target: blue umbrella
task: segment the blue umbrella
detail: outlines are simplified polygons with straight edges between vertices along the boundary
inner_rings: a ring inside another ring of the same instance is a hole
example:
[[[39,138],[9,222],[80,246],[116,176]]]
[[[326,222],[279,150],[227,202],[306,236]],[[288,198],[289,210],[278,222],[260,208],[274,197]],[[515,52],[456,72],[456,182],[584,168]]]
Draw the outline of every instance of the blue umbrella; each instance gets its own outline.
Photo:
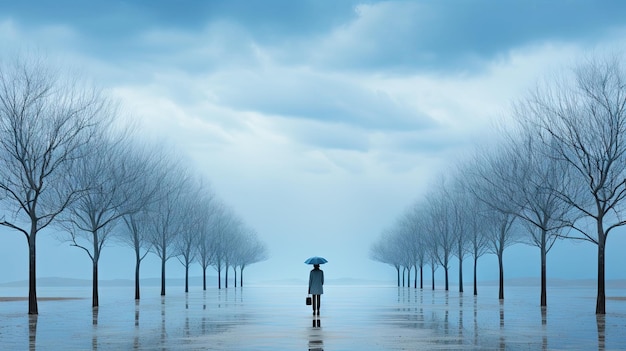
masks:
[[[312,265],[319,264],[323,264],[328,262],[325,258],[316,256],[315,256],[307,259],[304,263],[309,264],[314,264]]]

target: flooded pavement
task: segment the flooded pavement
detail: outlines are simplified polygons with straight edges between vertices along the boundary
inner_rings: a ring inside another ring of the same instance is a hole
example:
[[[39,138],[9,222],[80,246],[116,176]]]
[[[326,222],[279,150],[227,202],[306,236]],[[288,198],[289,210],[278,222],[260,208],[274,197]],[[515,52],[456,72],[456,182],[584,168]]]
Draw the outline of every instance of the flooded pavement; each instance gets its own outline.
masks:
[[[328,286],[322,298],[321,316],[313,316],[309,306],[305,306],[306,286],[256,286],[191,292],[187,294],[178,291],[182,287],[170,287],[166,297],[160,298],[156,289],[143,289],[143,299],[135,304],[132,288],[105,288],[100,291],[100,308],[92,310],[89,289],[39,289],[39,297],[75,297],[79,299],[47,299],[39,303],[40,316],[27,316],[27,301],[16,299],[0,302],[0,349],[5,350],[437,350],[613,350],[626,349],[626,301],[622,298],[624,291],[608,291],[607,315],[595,318],[595,290],[583,288],[561,288],[549,290],[547,310],[538,306],[538,288],[508,287],[506,299],[500,304],[495,287],[486,287],[479,291],[479,296],[451,291],[373,286]],[[15,296],[15,290],[0,289],[0,296]]]

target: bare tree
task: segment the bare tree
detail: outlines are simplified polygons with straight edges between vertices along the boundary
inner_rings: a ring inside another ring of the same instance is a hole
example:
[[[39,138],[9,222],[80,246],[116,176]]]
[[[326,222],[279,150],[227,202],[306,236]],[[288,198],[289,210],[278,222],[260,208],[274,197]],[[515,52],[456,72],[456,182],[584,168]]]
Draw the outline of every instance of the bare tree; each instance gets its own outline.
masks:
[[[519,232],[513,225],[520,210],[519,205],[508,201],[502,194],[511,192],[511,185],[508,175],[511,169],[518,169],[520,165],[515,158],[501,152],[500,148],[486,148],[476,153],[476,158],[473,166],[467,168],[469,183],[467,189],[488,207],[481,213],[482,219],[486,225],[484,233],[489,244],[489,250],[498,257],[499,267],[499,299],[504,299],[504,274],[503,255],[506,248],[520,241]]]
[[[215,232],[218,212],[220,205],[216,202],[215,197],[204,192],[203,195],[199,200],[197,207],[198,211],[203,214],[200,221],[198,230],[199,238],[196,257],[202,268],[203,272],[203,290],[206,290],[206,270],[214,263],[218,248],[217,241],[215,237]]]
[[[234,287],[237,287],[237,269],[240,265],[240,263],[243,258],[244,252],[248,243],[248,238],[247,234],[249,229],[246,225],[242,223],[239,227],[237,231],[233,233],[233,237],[235,241],[235,245],[232,247],[229,261],[231,266],[233,270],[233,277]]]
[[[473,259],[473,295],[477,295],[477,279],[478,259],[488,252],[489,244],[488,237],[486,234],[486,226],[481,213],[486,213],[485,205],[467,191],[465,189],[460,201],[463,205],[461,214],[465,220],[465,231],[463,235],[465,236],[468,243],[470,253]]]
[[[135,284],[135,300],[140,300],[140,269],[141,263],[150,251],[151,247],[150,241],[148,240],[149,236],[150,216],[147,209],[144,209],[140,211],[126,214],[123,218],[124,224],[123,229],[120,230],[120,235],[116,238],[133,249],[135,257],[135,272],[134,276]]]
[[[225,284],[225,288],[228,288],[229,268],[234,267],[233,265],[237,257],[237,251],[242,241],[241,231],[243,227],[243,221],[230,209],[222,222],[221,233],[219,236],[223,239],[220,243],[221,255],[223,259],[225,276],[224,282]]]
[[[453,222],[453,206],[449,195],[446,189],[445,179],[442,179],[438,187],[426,196],[427,205],[426,209],[429,217],[427,221],[428,225],[427,228],[429,232],[429,240],[433,245],[432,252],[435,258],[444,270],[445,286],[445,290],[449,291],[449,272],[450,260],[457,241],[456,238],[457,235],[456,228]]]
[[[0,68],[0,183],[1,199],[12,215],[3,219],[0,224],[24,234],[29,248],[29,314],[38,314],[36,287],[36,238],[38,233],[52,223],[61,212],[76,199],[83,189],[75,187],[70,170],[73,163],[80,162],[87,150],[86,146],[96,132],[107,127],[109,120],[109,102],[98,90],[81,85],[79,81],[66,79],[43,64],[43,60],[20,58],[13,65],[3,63]]]
[[[425,241],[424,213],[422,212],[423,204],[421,203],[417,203],[410,207],[402,219],[403,223],[402,225],[405,229],[403,233],[406,238],[403,242],[405,242],[409,257],[415,269],[414,280],[414,288],[417,288],[417,273],[419,269],[420,283],[420,289],[423,289],[423,267],[424,267],[427,254]]]
[[[378,241],[374,242],[370,248],[369,257],[374,261],[391,265],[396,269],[397,275],[397,286],[400,287],[400,273],[401,263],[399,259],[398,259],[400,251],[399,244],[399,240],[397,240],[397,232],[392,229],[387,229],[381,236]]]
[[[243,287],[243,273],[245,268],[250,265],[256,263],[263,261],[268,259],[268,253],[266,245],[259,239],[256,233],[253,230],[249,229],[244,233],[245,238],[244,241],[243,250],[241,250],[241,255],[237,262],[240,268],[240,287]]]
[[[471,221],[467,218],[471,209],[469,206],[468,195],[464,190],[462,178],[457,174],[452,178],[450,189],[447,193],[450,200],[449,205],[451,208],[451,230],[453,233],[453,238],[456,240],[454,246],[454,255],[458,258],[459,270],[459,292],[464,293],[463,274],[463,262],[466,256],[469,252],[471,241],[470,236],[467,231],[471,230]]]
[[[497,256],[498,260],[499,274],[499,299],[504,300],[504,250],[508,247],[519,242],[519,233],[514,226],[516,216],[508,212],[504,212],[491,208],[482,214],[484,220],[486,224],[486,233],[489,244],[489,251]]]
[[[542,140],[549,151],[549,155],[567,164],[573,170],[569,173],[580,182],[581,187],[571,187],[560,194],[562,199],[593,223],[583,219],[570,224],[573,230],[568,237],[594,243],[598,249],[597,264],[598,268],[596,314],[605,314],[605,254],[608,235],[612,230],[626,224],[625,214],[626,210],[626,132],[626,75],[621,58],[615,57],[606,59],[593,59],[577,66],[570,81],[565,76],[539,89],[524,102],[525,123],[536,128],[538,137],[547,137]]]
[[[179,204],[181,210],[178,219],[181,223],[180,230],[174,242],[174,248],[175,254],[180,263],[185,267],[185,292],[189,292],[189,269],[192,263],[196,261],[197,249],[200,243],[201,236],[200,234],[203,227],[204,218],[205,214],[202,207],[197,207],[198,204],[205,195],[205,190],[201,182],[194,183],[190,182],[188,191],[185,191]]]
[[[159,201],[158,195],[162,194],[159,190],[163,177],[168,173],[163,170],[167,165],[165,153],[154,144],[145,144],[135,143],[125,156],[131,158],[132,165],[142,177],[139,181],[135,183],[132,191],[136,202],[143,204],[137,211],[126,212],[123,216],[123,225],[118,228],[114,239],[133,249],[135,258],[135,299],[140,300],[140,269],[141,263],[151,249],[150,235],[150,219],[154,216],[149,212],[155,208],[154,204]]]
[[[573,221],[571,207],[561,199],[560,194],[575,186],[571,181],[566,164],[550,153],[540,141],[536,134],[526,128],[521,128],[502,133],[508,136],[503,142],[501,152],[507,153],[509,158],[514,161],[515,167],[510,167],[508,173],[502,172],[502,176],[506,178],[507,187],[501,192],[501,197],[519,209],[515,213],[522,221],[522,225],[527,228],[529,235],[525,242],[539,248],[541,261],[541,283],[540,306],[547,306],[547,255],[559,237],[564,231],[566,224]],[[523,113],[522,107],[517,113]]]
[[[72,169],[75,181],[80,188],[87,189],[77,200],[70,204],[67,209],[60,217],[60,225],[68,231],[72,245],[85,251],[92,262],[92,307],[97,307],[99,303],[98,282],[98,263],[104,247],[111,237],[114,228],[121,216],[139,211],[145,204],[145,199],[136,196],[135,191],[139,188],[144,176],[142,169],[135,166],[135,159],[131,157],[130,144],[128,135],[116,136],[104,135],[100,138],[96,138],[90,145],[94,152],[85,158]]]
[[[429,245],[428,258],[430,262],[431,272],[431,279],[432,289],[434,292],[435,288],[435,273],[439,265],[439,259],[437,258],[437,254],[435,251],[435,246],[433,245]]]
[[[226,285],[229,265],[229,261],[231,253],[229,251],[232,247],[230,244],[231,234],[237,225],[239,220],[235,216],[233,211],[224,204],[218,204],[215,209],[216,209],[214,224],[212,230],[213,234],[211,236],[212,242],[211,246],[215,249],[213,256],[212,265],[216,270],[218,274],[218,289],[221,289],[221,274],[222,270],[225,270],[226,276]]]
[[[184,221],[180,219],[183,213],[181,206],[184,192],[189,190],[188,184],[189,178],[187,171],[179,162],[172,159],[167,162],[171,162],[172,166],[162,170],[165,173],[161,179],[159,200],[152,205],[150,224],[150,236],[149,238],[152,250],[161,259],[161,296],[165,296],[166,274],[166,262],[177,254],[173,246],[179,233],[181,232]]]
[[[414,264],[410,255],[409,249],[405,246],[405,249],[399,252],[399,258],[403,270],[402,279],[402,286],[405,287],[405,286],[410,287],[410,276],[411,270]],[[407,239],[408,239],[406,235],[401,235],[397,238],[399,239],[399,243],[403,245],[407,245]],[[406,276],[406,281],[404,280]]]

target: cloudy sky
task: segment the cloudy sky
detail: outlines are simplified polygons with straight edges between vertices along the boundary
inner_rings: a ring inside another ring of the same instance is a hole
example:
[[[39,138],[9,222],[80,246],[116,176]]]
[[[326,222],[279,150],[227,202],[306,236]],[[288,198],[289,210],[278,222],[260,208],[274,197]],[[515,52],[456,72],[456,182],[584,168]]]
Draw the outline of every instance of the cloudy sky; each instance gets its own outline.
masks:
[[[248,268],[246,275],[251,280],[264,281],[307,277],[309,268],[302,261],[313,254],[325,256],[331,262],[324,267],[327,278],[394,279],[394,268],[368,260],[368,248],[409,204],[420,198],[438,175],[464,151],[489,136],[493,120],[505,118],[511,102],[521,97],[541,78],[571,64],[589,52],[622,51],[626,48],[626,4],[621,1],[354,1],[350,0],[182,1],[20,1],[0,0],[0,58],[7,59],[19,52],[37,52],[76,71],[120,100],[126,114],[141,122],[142,133],[166,140],[188,156],[198,171],[208,178],[218,195],[233,207],[268,245],[271,259]],[[54,233],[44,232],[38,238],[38,275],[90,279],[90,261],[83,251],[52,239]],[[549,255],[549,275],[564,278],[593,278],[596,273],[594,245],[560,242]],[[23,235],[0,228],[0,282],[27,279],[27,247]],[[538,248],[516,245],[505,252],[506,277],[539,276]],[[133,258],[130,249],[111,246],[104,249],[99,269],[101,279],[133,278]],[[624,230],[609,237],[607,278],[624,278],[625,259],[616,247],[626,245]],[[480,260],[481,279],[497,279],[496,258],[486,257]],[[143,277],[158,277],[159,267],[153,257],[143,265]],[[174,259],[168,265],[168,276],[182,277],[182,266]]]

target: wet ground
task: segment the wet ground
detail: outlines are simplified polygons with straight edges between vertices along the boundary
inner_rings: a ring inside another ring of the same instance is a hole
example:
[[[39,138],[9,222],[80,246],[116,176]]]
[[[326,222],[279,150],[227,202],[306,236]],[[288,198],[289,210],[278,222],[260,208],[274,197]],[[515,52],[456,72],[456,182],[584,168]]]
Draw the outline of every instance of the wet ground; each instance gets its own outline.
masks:
[[[626,301],[621,297],[625,292],[609,291],[607,305],[607,316],[597,318],[595,314],[595,290],[582,288],[560,288],[549,290],[549,308],[542,310],[538,305],[538,288],[509,287],[503,304],[498,301],[496,287],[484,287],[476,298],[473,294],[439,290],[386,287],[327,286],[322,297],[321,315],[316,318],[305,304],[306,288],[290,286],[274,287],[253,286],[241,288],[215,289],[182,293],[180,287],[170,287],[166,297],[161,298],[155,289],[144,289],[142,301],[135,303],[132,288],[105,288],[100,291],[100,308],[92,310],[89,289],[39,288],[39,296],[49,298],[39,302],[39,317],[27,316],[27,302],[19,299],[0,302],[0,350],[435,350],[613,350],[626,349]],[[0,289],[0,296],[15,296],[16,290]],[[53,297],[76,297],[80,299],[57,299]]]

